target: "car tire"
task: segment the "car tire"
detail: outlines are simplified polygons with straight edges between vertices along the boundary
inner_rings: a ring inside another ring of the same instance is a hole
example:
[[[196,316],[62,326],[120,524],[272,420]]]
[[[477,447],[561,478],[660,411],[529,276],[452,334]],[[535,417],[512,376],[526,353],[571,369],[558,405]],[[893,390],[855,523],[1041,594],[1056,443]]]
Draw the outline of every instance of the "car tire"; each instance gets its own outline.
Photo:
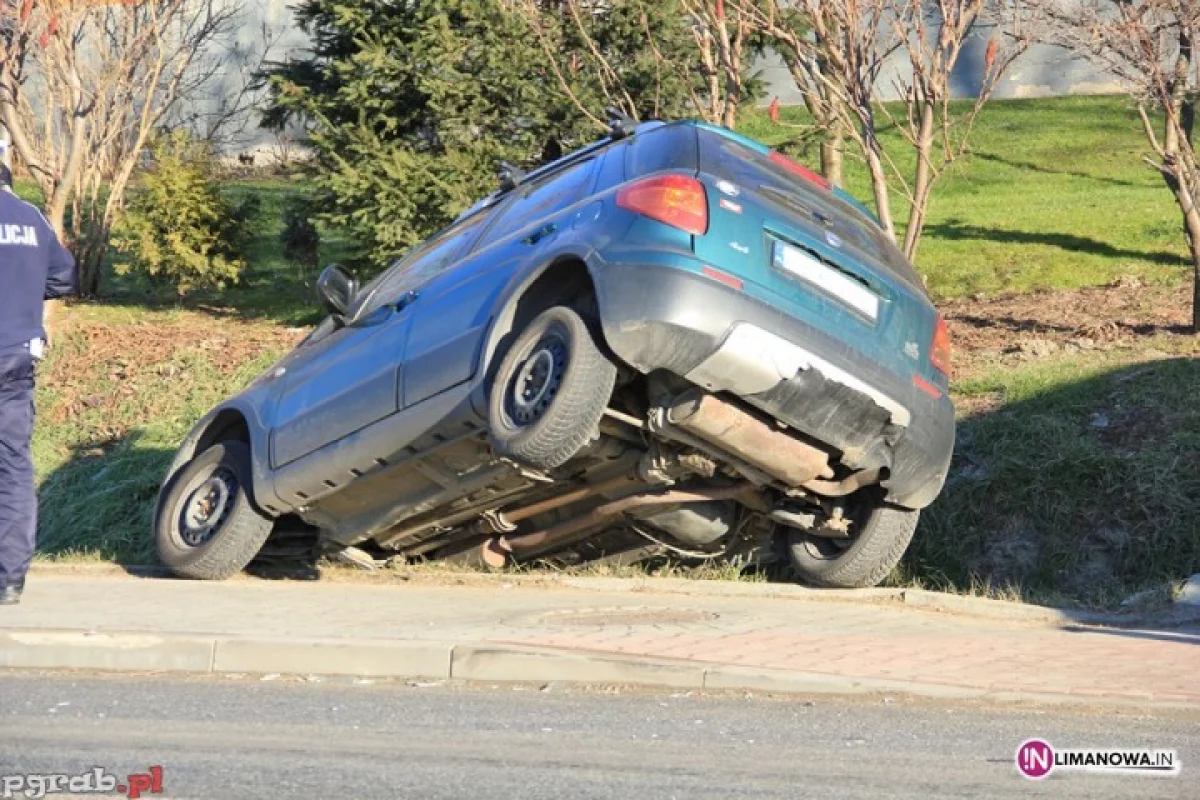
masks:
[[[192,579],[221,580],[232,576],[246,567],[259,551],[271,533],[274,521],[255,506],[250,491],[252,476],[250,447],[242,441],[226,441],[214,445],[197,456],[175,474],[164,488],[155,521],[155,542],[160,560],[178,576]]]
[[[530,323],[514,342],[496,372],[489,399],[489,426],[492,447],[497,453],[538,469],[553,469],[569,461],[596,435],[599,423],[612,394],[617,372],[616,367],[598,348],[584,320],[571,308],[559,306],[544,311]]]
[[[865,588],[878,585],[897,565],[911,541],[921,512],[885,505],[874,492],[859,500],[848,515],[851,520],[851,537],[848,541],[812,535],[792,528],[788,533],[788,550],[793,567],[802,581],[811,585],[828,588]]]

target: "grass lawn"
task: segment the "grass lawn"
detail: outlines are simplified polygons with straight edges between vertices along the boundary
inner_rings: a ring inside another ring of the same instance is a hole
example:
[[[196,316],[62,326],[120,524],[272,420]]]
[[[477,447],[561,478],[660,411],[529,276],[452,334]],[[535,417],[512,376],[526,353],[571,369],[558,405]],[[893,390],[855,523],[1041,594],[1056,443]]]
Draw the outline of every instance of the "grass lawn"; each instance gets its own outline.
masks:
[[[917,266],[937,298],[1104,284],[1125,273],[1159,282],[1177,282],[1189,275],[1180,216],[1160,177],[1140,160],[1147,149],[1136,112],[1123,97],[1074,97],[1053,99],[995,101],[986,107],[977,125],[970,154],[955,164],[936,187],[927,228],[918,253]],[[760,113],[746,120],[743,131],[774,146],[784,144],[796,134],[786,124],[803,122],[803,108],[784,108],[777,126]],[[872,197],[865,170],[847,149],[847,188],[865,202]],[[887,130],[882,139],[910,176],[913,161],[896,131]],[[901,196],[893,194],[893,213],[901,223],[907,214]],[[810,163],[819,163],[814,154],[793,149]]]
[[[1200,417],[1200,341],[1180,332],[1190,288],[1177,212],[1158,178],[1140,163],[1141,135],[1136,118],[1121,98],[993,102],[980,120],[973,154],[959,162],[939,187],[917,266],[948,310],[960,364],[953,389],[960,409],[959,443],[947,493],[925,514],[917,539],[893,581],[1088,605],[1110,605],[1135,589],[1158,586],[1200,570]],[[241,283],[222,294],[200,293],[180,299],[167,290],[132,279],[109,280],[103,299],[72,306],[42,377],[35,453],[42,490],[42,557],[99,558],[143,563],[153,558],[148,525],[158,484],[180,438],[197,417],[283,354],[317,316],[310,275],[303,275],[280,256],[281,212],[288,193],[303,191],[303,183],[243,180],[229,185],[230,192],[256,192],[264,201],[249,269]],[[746,132],[776,145],[786,141],[790,130],[755,114],[745,121]],[[1002,302],[981,296],[1110,284],[1120,277],[1119,288],[1059,292]],[[349,244],[325,232],[322,261],[338,260]],[[861,169],[849,162],[852,191],[868,197]]]

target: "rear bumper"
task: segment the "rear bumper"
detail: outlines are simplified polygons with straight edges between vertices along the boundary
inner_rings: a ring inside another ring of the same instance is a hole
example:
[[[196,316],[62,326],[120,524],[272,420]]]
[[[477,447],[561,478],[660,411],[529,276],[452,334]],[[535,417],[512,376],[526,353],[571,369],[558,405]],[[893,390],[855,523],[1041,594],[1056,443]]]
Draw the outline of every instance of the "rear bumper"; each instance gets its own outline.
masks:
[[[606,343],[618,357],[644,373],[665,369],[711,390],[729,392],[841,453],[843,464],[856,469],[887,467],[890,475],[884,483],[890,503],[921,509],[934,500],[945,482],[954,440],[954,406],[944,393],[937,399],[915,385],[911,375],[898,376],[883,365],[800,320],[722,284],[686,270],[661,266],[607,264],[594,271]]]

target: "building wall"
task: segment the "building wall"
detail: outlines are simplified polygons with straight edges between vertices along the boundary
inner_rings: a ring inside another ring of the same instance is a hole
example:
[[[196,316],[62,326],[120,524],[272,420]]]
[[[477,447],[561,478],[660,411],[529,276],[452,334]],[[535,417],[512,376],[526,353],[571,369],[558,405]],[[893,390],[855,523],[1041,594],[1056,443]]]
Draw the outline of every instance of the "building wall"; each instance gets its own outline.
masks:
[[[1020,98],[1090,94],[1110,94],[1120,92],[1122,87],[1112,76],[1099,71],[1084,61],[1073,58],[1060,48],[1044,45],[1035,45],[1017,59],[1002,78],[993,95],[999,98]],[[987,38],[980,35],[965,46],[955,71],[952,89],[957,97],[974,97],[982,79]],[[765,103],[777,95],[783,104],[799,104],[801,98],[788,70],[778,56],[770,53],[755,65],[767,86]],[[878,88],[883,99],[896,98],[895,81],[899,74],[898,69],[905,57],[898,53],[882,71]]]

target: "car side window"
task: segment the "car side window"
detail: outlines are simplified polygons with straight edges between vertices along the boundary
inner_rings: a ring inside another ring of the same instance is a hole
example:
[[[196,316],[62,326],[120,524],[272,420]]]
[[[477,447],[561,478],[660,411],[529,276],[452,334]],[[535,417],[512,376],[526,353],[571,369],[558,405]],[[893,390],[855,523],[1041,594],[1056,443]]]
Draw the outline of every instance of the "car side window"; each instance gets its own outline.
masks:
[[[547,216],[557,210],[569,206],[585,197],[590,188],[595,162],[593,157],[573,165],[526,190],[503,210],[500,217],[488,235],[488,240],[495,241],[501,240]]]
[[[603,154],[596,185],[596,193],[602,193],[624,182],[626,178],[626,159],[631,143],[627,140],[611,148]]]
[[[699,159],[697,131],[693,126],[676,124],[663,126],[636,136],[627,151],[626,174],[632,178],[663,171],[696,171]]]
[[[452,264],[456,255],[479,233],[481,227],[490,217],[490,213],[478,213],[416,247],[396,262],[381,276],[365,288],[358,308],[353,315],[356,320],[365,317],[383,306],[397,301],[404,293],[424,284],[430,279]]]

